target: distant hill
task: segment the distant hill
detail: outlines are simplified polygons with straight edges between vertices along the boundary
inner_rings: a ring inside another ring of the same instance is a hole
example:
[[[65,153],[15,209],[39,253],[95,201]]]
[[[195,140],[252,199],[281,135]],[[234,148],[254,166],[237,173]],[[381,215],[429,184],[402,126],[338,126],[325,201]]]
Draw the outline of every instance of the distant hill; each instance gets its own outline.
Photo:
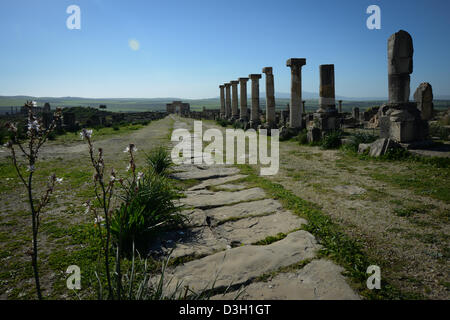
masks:
[[[21,96],[0,96],[0,115],[10,111],[11,107],[16,108],[20,108],[28,100],[33,100],[37,102],[39,106],[43,106],[47,101],[53,108],[58,107],[99,107],[99,105],[106,105],[108,111],[121,112],[166,111],[166,104],[175,100],[179,100],[190,103],[192,110],[200,110],[204,107],[211,109],[217,109],[220,105],[219,97],[203,99],[163,98],[92,98],[70,97],[43,97]],[[335,100],[343,100],[343,107],[344,111],[349,111],[354,107],[359,107],[362,111],[373,106],[379,106],[386,102],[388,98],[353,98],[337,96]],[[315,111],[318,107],[318,94],[309,92],[303,92],[303,99],[306,100],[306,107],[307,111]],[[285,109],[290,99],[290,93],[276,92],[276,105],[277,109]],[[434,102],[436,109],[447,109],[450,105],[450,95],[447,99],[439,99],[442,97],[437,97]],[[265,107],[265,92],[260,92],[260,105],[263,110]]]

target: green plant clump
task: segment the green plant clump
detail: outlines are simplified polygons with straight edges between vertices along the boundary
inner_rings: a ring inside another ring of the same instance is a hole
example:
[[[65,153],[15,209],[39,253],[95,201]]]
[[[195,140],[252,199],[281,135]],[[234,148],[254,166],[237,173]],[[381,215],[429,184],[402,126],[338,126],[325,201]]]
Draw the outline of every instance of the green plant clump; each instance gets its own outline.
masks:
[[[145,248],[147,241],[163,230],[172,227],[182,225],[184,221],[184,217],[181,213],[181,208],[175,205],[173,201],[179,197],[173,186],[167,178],[150,171],[135,182],[128,182],[124,187],[122,198],[123,202],[118,209],[114,211],[111,224],[111,232],[116,242],[120,241],[124,249],[129,252],[134,241],[137,248]]]

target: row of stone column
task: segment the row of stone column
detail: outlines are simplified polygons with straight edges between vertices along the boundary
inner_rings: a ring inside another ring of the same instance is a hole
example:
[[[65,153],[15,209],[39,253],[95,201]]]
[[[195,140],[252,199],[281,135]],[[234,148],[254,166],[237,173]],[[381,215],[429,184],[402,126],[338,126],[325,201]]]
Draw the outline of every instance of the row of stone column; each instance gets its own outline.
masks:
[[[252,124],[256,125],[259,124],[259,79],[261,78],[261,74],[251,74],[247,77],[242,77],[237,80],[239,81],[232,81],[219,86],[220,90],[220,104],[221,102],[220,114],[221,118],[233,120],[238,120],[245,122],[249,120]],[[250,114],[250,119],[248,119],[247,92],[247,83],[250,79],[252,84],[251,89],[251,94],[252,106]],[[240,84],[240,108],[238,108],[238,102],[237,85]]]
[[[239,78],[238,81],[232,81],[220,86],[220,101],[221,105],[220,114],[222,118],[234,120],[248,121],[247,116],[247,81],[251,78],[252,85],[251,89],[252,105],[250,119],[251,125],[259,124],[259,80],[263,76],[260,74],[251,74],[246,78]],[[286,64],[291,70],[291,94],[289,108],[289,127],[297,129],[302,127],[302,115],[304,112],[304,103],[302,100],[302,78],[301,71],[306,62],[306,58],[292,58],[287,60]],[[320,89],[319,108],[317,112],[327,114],[336,112],[335,101],[334,64],[320,65]],[[266,123],[267,127],[272,128],[276,126],[275,107],[275,99],[274,80],[272,67],[264,67],[261,72],[265,74],[266,80]],[[238,107],[237,85],[240,84],[240,113]],[[341,112],[341,101],[339,101],[339,108]]]

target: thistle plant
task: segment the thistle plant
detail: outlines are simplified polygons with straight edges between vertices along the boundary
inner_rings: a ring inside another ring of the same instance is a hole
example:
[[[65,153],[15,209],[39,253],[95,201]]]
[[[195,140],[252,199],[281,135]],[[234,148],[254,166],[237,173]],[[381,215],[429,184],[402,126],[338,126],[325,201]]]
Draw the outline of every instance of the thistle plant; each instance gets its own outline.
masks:
[[[56,183],[62,182],[62,178],[57,178],[54,173],[49,177],[47,187],[40,199],[37,198],[33,189],[33,179],[36,168],[36,164],[38,157],[38,153],[47,140],[50,134],[55,130],[57,123],[62,117],[62,113],[60,107],[55,111],[53,119],[48,128],[44,128],[41,121],[35,113],[34,108],[37,102],[31,101],[27,101],[25,106],[28,110],[27,135],[26,141],[20,141],[16,124],[8,123],[6,125],[7,130],[11,133],[11,139],[4,146],[10,150],[12,158],[12,162],[19,178],[26,189],[32,223],[32,246],[28,253],[30,254],[38,299],[42,300],[42,295],[39,277],[38,262],[38,235],[42,211],[50,201],[50,197],[54,190]],[[26,172],[22,172],[18,156],[16,152],[16,146],[19,152],[24,156],[27,168]]]

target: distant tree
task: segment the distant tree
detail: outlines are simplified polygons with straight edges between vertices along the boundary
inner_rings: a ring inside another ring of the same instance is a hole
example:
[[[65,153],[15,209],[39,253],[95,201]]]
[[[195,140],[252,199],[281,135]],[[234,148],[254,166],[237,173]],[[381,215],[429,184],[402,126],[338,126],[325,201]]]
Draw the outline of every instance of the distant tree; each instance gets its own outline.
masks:
[[[99,108],[101,109],[105,109],[108,107],[105,105],[100,105]]]

